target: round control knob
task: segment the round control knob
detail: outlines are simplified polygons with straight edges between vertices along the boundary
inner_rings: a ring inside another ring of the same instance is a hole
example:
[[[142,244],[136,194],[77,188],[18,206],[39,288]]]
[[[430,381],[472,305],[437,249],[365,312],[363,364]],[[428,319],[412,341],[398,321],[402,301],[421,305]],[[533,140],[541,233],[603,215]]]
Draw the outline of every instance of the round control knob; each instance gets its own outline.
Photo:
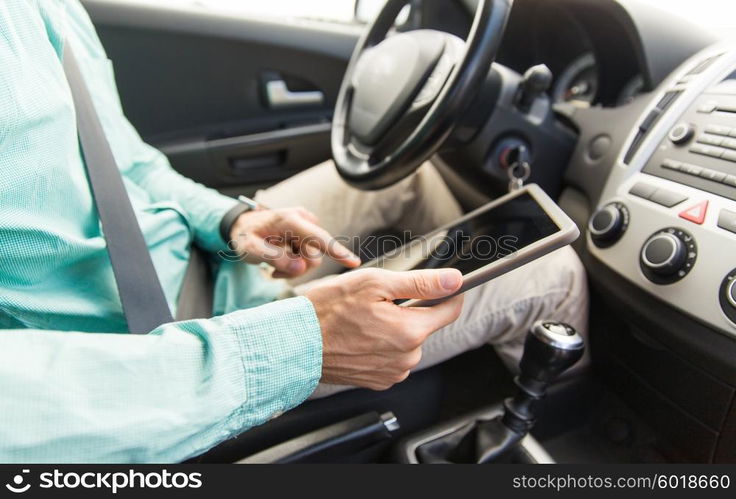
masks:
[[[675,144],[679,145],[684,144],[691,140],[694,135],[695,131],[693,125],[686,123],[679,123],[673,127],[669,133],[669,139]]]
[[[643,246],[640,257],[640,265],[643,272],[648,279],[657,284],[671,284],[684,278],[694,268],[698,255],[696,242],[690,234],[680,228],[667,228],[652,235]]]
[[[662,233],[654,236],[647,241],[642,250],[641,257],[643,265],[653,273],[660,276],[669,276],[674,274],[680,270],[685,264],[687,260],[687,254],[685,243],[673,234],[667,233]]]
[[[602,247],[609,246],[618,241],[625,231],[628,225],[628,210],[620,203],[611,203],[601,208],[594,213],[590,220],[588,227],[589,232],[593,241],[597,246]]]
[[[720,299],[720,303],[723,311],[730,321],[736,326],[736,269],[734,269],[722,282],[719,295]]]

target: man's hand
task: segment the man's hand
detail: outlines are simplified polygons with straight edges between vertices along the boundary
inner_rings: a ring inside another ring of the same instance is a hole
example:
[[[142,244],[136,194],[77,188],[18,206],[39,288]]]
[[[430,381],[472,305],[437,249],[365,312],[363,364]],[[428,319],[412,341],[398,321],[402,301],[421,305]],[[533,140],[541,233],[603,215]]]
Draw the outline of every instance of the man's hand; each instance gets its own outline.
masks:
[[[235,251],[249,263],[267,263],[275,268],[274,278],[290,278],[297,277],[320,265],[325,254],[348,268],[358,267],[361,263],[359,258],[333,238],[328,232],[321,228],[315,215],[303,208],[291,208],[276,210],[257,210],[244,213],[236,220],[231,231],[231,240]]]
[[[322,383],[356,386],[377,390],[387,389],[406,378],[421,359],[421,348],[426,339],[434,332],[457,319],[461,312],[463,299],[460,295],[432,307],[420,308],[399,307],[393,302],[397,299],[439,299],[453,294],[462,286],[461,272],[452,269],[397,272],[375,269],[367,269],[341,275],[318,284],[306,293],[315,308],[322,329],[323,343]]]

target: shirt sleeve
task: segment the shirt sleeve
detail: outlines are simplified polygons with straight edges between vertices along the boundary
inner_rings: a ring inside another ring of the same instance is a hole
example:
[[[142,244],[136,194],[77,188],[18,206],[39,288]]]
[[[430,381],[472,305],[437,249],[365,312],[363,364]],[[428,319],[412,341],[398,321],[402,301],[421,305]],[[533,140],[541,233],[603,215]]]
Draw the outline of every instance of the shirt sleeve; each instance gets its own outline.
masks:
[[[299,297],[211,319],[168,324],[146,335],[79,333],[26,330],[0,330],[0,412],[4,418],[0,430],[0,462],[38,463],[71,462],[107,463],[124,462],[178,462],[200,454],[217,444],[301,403],[313,392],[321,375],[322,344],[319,323],[309,299]]]
[[[152,202],[173,202],[183,211],[193,231],[195,240],[201,248],[213,252],[227,249],[228,241],[224,241],[220,232],[220,223],[225,214],[239,204],[236,200],[188,179],[174,170],[164,154],[144,142],[134,127],[125,116],[116,85],[113,68],[87,14],[79,3],[73,2],[66,6],[67,10],[68,29],[74,32],[75,52],[110,145],[123,175],[146,192]]]
[[[124,116],[119,116],[131,146],[130,150],[134,153],[133,160],[122,173],[145,190],[154,202],[163,201],[173,201],[183,209],[193,231],[195,240],[200,247],[211,252],[227,249],[228,240],[222,239],[221,224],[223,217],[240,203],[234,199],[220,194],[177,173],[171,166],[165,155],[142,141],[133,127]]]

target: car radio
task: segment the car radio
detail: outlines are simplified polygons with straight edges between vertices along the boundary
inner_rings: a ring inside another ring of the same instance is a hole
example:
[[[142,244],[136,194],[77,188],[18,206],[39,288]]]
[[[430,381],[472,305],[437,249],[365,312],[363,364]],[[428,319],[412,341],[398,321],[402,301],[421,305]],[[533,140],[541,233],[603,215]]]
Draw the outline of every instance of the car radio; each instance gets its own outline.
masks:
[[[732,87],[734,94],[726,95],[707,92],[698,97],[676,125],[672,127],[644,169],[645,173],[668,179],[728,198],[736,200],[736,87]]]

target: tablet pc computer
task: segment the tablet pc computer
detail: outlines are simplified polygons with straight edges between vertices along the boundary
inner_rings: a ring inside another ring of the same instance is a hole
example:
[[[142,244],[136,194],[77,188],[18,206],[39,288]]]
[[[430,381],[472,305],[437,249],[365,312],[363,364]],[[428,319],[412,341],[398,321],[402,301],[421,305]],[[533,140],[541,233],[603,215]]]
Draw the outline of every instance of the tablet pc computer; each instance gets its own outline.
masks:
[[[415,238],[406,244],[364,265],[363,268],[376,267],[394,271],[402,271],[437,268],[454,268],[460,270],[464,277],[462,286],[456,294],[460,294],[571,243],[579,237],[580,233],[576,225],[538,185],[530,184],[523,188],[499,198],[459,219],[424,236]],[[409,300],[401,302],[401,306],[430,306],[438,301]]]

